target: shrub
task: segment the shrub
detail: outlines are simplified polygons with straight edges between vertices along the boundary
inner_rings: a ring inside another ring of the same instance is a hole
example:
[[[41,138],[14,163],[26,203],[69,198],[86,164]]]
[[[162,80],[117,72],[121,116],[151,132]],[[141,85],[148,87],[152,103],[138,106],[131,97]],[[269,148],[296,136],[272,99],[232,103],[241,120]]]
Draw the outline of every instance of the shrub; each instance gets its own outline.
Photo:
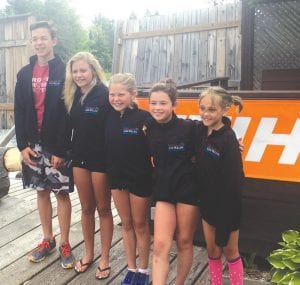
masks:
[[[282,248],[274,250],[267,258],[267,260],[273,267],[271,271],[272,275],[271,281],[279,285],[300,285],[300,233],[295,230],[289,230],[282,233],[282,242],[279,242],[279,244]]]

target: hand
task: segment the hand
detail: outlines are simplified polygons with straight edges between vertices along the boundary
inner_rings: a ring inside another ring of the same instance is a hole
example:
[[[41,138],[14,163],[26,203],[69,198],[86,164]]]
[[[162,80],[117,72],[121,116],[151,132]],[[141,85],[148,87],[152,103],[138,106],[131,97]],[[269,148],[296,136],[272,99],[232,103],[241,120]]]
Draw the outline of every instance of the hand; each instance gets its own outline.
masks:
[[[243,138],[239,138],[238,140],[240,152],[242,153],[244,151],[244,147]]]
[[[63,158],[58,157],[54,155],[52,155],[51,160],[51,162],[52,166],[56,169],[60,168],[62,165],[63,167],[63,165],[65,161]]]
[[[37,155],[35,151],[34,151],[29,147],[26,148],[21,151],[21,153],[22,159],[25,164],[35,166],[38,164],[30,158],[35,157],[37,157]]]

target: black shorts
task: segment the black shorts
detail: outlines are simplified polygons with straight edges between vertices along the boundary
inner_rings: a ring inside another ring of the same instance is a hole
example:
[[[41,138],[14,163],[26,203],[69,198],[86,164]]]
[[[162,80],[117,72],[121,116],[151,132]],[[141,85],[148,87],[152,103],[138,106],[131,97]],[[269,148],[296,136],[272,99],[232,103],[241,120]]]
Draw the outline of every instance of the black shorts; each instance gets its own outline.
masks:
[[[175,191],[171,193],[169,188],[166,192],[165,189],[158,190],[157,188],[156,192],[154,189],[154,201],[158,201],[167,202],[172,204],[183,203],[181,204],[186,204],[194,206],[199,206],[199,200],[196,186],[192,185],[193,186],[180,188]]]
[[[72,192],[74,191],[74,186],[72,174],[70,161],[66,161],[63,166],[57,169],[51,165],[51,160],[52,154],[45,149],[44,150],[40,144],[34,144],[31,148],[38,155],[34,159],[37,165],[33,166],[22,162],[22,174],[23,184],[24,188],[31,188],[35,189],[39,191],[48,190],[58,193],[59,191]]]
[[[146,198],[150,197],[152,193],[152,190],[151,185],[135,185],[137,186],[121,187],[109,187],[114,191],[119,191],[128,190],[130,193],[139,197]]]
[[[104,163],[97,161],[91,161],[80,159],[73,159],[72,162],[72,167],[76,167],[85,169],[90,171],[91,172],[95,172],[106,173],[106,168]]]

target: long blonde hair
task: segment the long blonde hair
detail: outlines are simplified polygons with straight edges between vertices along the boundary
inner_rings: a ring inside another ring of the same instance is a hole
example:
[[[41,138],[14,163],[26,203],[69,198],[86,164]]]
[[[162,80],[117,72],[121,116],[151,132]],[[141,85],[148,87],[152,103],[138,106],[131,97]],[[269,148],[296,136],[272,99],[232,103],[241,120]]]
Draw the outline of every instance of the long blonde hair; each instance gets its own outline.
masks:
[[[93,87],[97,84],[105,81],[105,76],[101,66],[98,60],[94,56],[94,55],[88,52],[79,52],[73,56],[68,62],[66,68],[66,77],[65,81],[63,95],[64,93],[64,101],[68,112],[70,112],[74,100],[74,96],[77,89],[77,86],[74,81],[72,77],[72,67],[73,63],[79,60],[82,60],[89,64],[92,71],[93,77],[92,81],[88,89],[85,93],[81,98],[81,104],[84,100]]]
[[[199,96],[199,100],[200,102],[202,98],[208,96],[212,97],[212,99],[219,99],[220,103],[220,106],[224,108],[227,107],[229,107],[233,105],[238,106],[238,110],[239,112],[242,111],[243,107],[242,100],[239,96],[232,95],[222,88],[217,86],[212,86],[214,87],[209,87],[202,92]]]

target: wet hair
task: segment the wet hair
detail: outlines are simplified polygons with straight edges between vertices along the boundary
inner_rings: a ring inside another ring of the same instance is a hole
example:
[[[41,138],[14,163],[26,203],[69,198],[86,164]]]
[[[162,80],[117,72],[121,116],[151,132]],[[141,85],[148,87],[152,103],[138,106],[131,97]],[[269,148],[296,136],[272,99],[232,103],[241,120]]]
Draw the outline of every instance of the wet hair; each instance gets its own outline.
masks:
[[[36,22],[30,25],[30,32],[39,28],[44,28],[48,29],[49,33],[50,34],[52,39],[56,37],[56,31],[54,27],[52,22],[44,21],[39,21],[41,22]]]
[[[152,93],[161,91],[166,93],[169,97],[171,101],[173,106],[175,106],[178,95],[176,84],[172,79],[163,79],[165,80],[161,80],[153,85],[149,92],[149,98],[150,98]]]
[[[219,102],[220,106],[224,108],[229,107],[233,105],[238,106],[239,112],[242,111],[243,107],[242,100],[239,96],[236,96],[232,95],[222,88],[217,86],[213,86],[215,87],[210,87],[204,90],[199,96],[199,102],[201,102],[201,99],[208,96],[211,97],[214,103],[217,99]]]
[[[114,84],[120,84],[124,86],[129,93],[137,95],[137,90],[136,81],[134,77],[131,73],[118,73],[113,75],[112,75],[109,81],[108,89],[109,88],[110,90],[111,85]]]
[[[64,93],[63,91],[65,103],[68,112],[70,112],[74,99],[74,95],[77,89],[77,86],[72,77],[72,67],[73,63],[82,60],[87,63],[90,67],[92,72],[93,78],[91,83],[88,89],[85,94],[81,97],[81,104],[94,86],[105,81],[104,73],[100,64],[98,60],[94,56],[94,55],[88,52],[79,52],[73,56],[68,62],[66,68],[66,77],[64,87]]]

